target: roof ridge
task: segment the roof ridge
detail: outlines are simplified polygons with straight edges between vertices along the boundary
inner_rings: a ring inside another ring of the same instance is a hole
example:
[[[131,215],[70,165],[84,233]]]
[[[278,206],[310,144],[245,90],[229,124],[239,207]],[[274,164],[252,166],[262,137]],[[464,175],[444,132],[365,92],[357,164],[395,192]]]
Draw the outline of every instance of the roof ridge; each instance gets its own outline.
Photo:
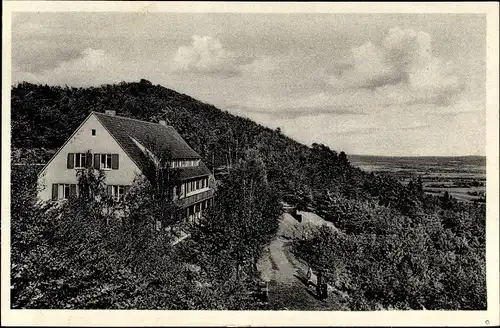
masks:
[[[110,117],[122,119],[125,119],[139,122],[144,123],[146,123],[158,125],[165,127],[169,127],[173,128],[173,126],[171,125],[164,125],[162,124],[149,121],[141,120],[134,118],[126,117],[124,116],[112,115],[101,112],[95,111],[91,111],[91,113],[94,113],[107,116]]]

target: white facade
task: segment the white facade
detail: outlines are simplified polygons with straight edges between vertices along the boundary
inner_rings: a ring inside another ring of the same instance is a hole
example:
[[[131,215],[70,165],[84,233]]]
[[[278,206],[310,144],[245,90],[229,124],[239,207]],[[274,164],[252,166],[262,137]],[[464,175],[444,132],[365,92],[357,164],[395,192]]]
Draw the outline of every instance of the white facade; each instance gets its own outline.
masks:
[[[115,140],[108,132],[99,121],[94,114],[91,114],[49,162],[40,173],[38,179],[38,196],[40,200],[47,201],[52,199],[52,184],[77,184],[76,169],[67,167],[68,153],[85,153],[89,151],[93,154],[118,154],[118,169],[111,169],[107,170],[105,183],[108,185],[131,185],[133,181],[141,172],[137,166],[129,157]]]

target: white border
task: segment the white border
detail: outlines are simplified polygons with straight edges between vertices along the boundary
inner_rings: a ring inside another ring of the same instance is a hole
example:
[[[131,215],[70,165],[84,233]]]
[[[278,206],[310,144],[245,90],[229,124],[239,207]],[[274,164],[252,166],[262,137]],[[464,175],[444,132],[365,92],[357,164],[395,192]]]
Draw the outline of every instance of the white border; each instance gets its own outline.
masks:
[[[181,325],[190,326],[299,326],[332,325],[357,326],[361,325],[408,326],[414,325],[429,326],[437,325],[458,326],[499,326],[499,229],[498,214],[499,186],[498,181],[499,159],[498,155],[499,127],[498,45],[499,36],[498,3],[490,2],[426,3],[321,3],[181,2],[168,2],[62,1],[3,1],[3,26],[2,79],[3,83],[2,104],[2,191],[1,253],[2,283],[1,325],[34,325],[57,326],[79,325],[92,326],[177,326]],[[15,11],[41,12],[45,11],[62,12],[68,11],[135,12],[185,12],[281,13],[474,13],[487,15],[487,205],[487,273],[488,311],[399,311],[353,312],[269,311],[174,311],[98,310],[10,310],[10,215],[9,211],[10,197],[10,92],[11,80],[10,49],[11,15]]]

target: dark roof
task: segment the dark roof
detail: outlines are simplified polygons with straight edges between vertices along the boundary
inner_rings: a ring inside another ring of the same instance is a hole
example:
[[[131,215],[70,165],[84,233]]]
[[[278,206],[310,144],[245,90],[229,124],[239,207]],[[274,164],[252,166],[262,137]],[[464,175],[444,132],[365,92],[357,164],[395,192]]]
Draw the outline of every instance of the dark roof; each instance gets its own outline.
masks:
[[[161,152],[168,151],[173,159],[200,159],[201,157],[197,152],[193,150],[172,126],[123,117],[110,115],[98,112],[92,112],[106,129],[110,133],[129,156],[139,167],[142,171],[149,164],[145,162],[146,158],[143,152],[132,139],[132,138],[157,155]],[[189,167],[180,169],[181,179],[187,179],[211,174],[210,171],[201,161],[199,167]]]
[[[176,169],[174,170],[179,170],[179,176],[181,180],[186,180],[208,175],[211,173],[210,171],[202,161],[200,161],[199,165],[194,167],[188,167]]]

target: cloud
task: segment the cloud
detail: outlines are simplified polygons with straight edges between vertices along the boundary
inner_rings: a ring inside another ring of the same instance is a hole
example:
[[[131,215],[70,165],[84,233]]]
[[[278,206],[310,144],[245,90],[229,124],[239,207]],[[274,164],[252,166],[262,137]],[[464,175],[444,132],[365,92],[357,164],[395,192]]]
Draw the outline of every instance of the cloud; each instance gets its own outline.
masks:
[[[374,112],[367,116],[341,115],[334,113],[325,113],[317,115],[310,115],[294,118],[284,118],[274,113],[248,112],[236,113],[250,118],[261,124],[274,128],[280,127],[282,132],[301,142],[308,144],[319,142],[327,144],[336,150],[354,154],[405,155],[449,155],[484,154],[485,126],[485,111],[468,112],[453,116],[445,116],[434,114],[422,114],[416,111],[405,112],[395,108],[385,112]]]
[[[261,56],[254,59],[252,62],[242,66],[241,69],[243,73],[247,76],[252,77],[258,77],[264,75],[272,75],[283,72],[283,65],[285,62],[284,58],[279,57],[275,56]]]
[[[278,110],[274,111],[268,108],[264,108],[248,107],[236,105],[223,106],[233,113],[240,115],[247,115],[248,113],[257,114],[268,114],[272,115],[275,119],[293,119],[302,118],[306,116],[314,116],[326,114],[345,115],[368,115],[367,113],[354,111],[349,108],[332,108],[327,106],[323,107],[297,107],[282,109],[284,108],[279,108]]]
[[[465,83],[456,74],[457,69],[453,62],[434,56],[432,52],[432,38],[428,33],[392,27],[380,42],[368,42],[350,49],[350,54],[347,58],[337,53],[331,53],[331,57],[337,62],[333,69],[314,61],[310,64],[311,55],[306,53],[292,53],[270,56],[262,56],[255,58],[252,62],[240,67],[244,78],[260,81],[272,81],[281,88],[274,95],[268,90],[260,90],[251,95],[238,98],[233,107],[255,112],[281,113],[280,117],[295,117],[307,115],[327,113],[344,114],[358,114],[391,110],[407,111],[411,108],[424,107],[432,112],[449,111],[454,109],[449,108],[464,98]],[[290,81],[294,81],[294,87],[289,87]]]
[[[463,90],[463,84],[455,73],[456,69],[452,61],[446,61],[433,55],[431,37],[427,32],[416,32],[410,29],[392,28],[379,45],[369,42],[351,49],[351,59],[349,63],[338,69],[338,73],[329,77],[328,81],[336,90],[341,91],[356,89],[373,90],[385,105],[393,104],[428,103],[442,105],[451,104],[456,100],[456,96]]]
[[[224,76],[234,76],[240,74],[241,70],[240,68],[241,60],[235,53],[224,48],[220,41],[216,38],[208,36],[203,36],[194,35],[190,46],[180,46],[173,58],[173,68],[178,71],[190,72],[206,74],[218,74]]]
[[[339,97],[325,92],[319,92],[310,94],[277,98],[273,96],[259,95],[255,95],[247,96],[246,99],[240,99],[237,104],[233,104],[228,106],[237,112],[249,112],[266,114],[267,113],[272,114],[276,117],[287,118],[296,118],[302,116],[307,116],[325,114],[350,115],[366,115],[361,106],[345,105],[344,107],[340,102]]]
[[[79,53],[77,57],[59,63],[54,67],[44,69],[38,72],[33,72],[24,70],[18,65],[13,66],[13,70],[12,74],[14,83],[23,81],[53,85],[87,86],[92,85],[97,85],[109,83],[116,83],[122,81],[136,81],[142,78],[149,78],[151,71],[144,70],[144,62],[140,63],[132,61],[127,61],[102,49],[86,48]],[[151,65],[151,67],[159,67]]]
[[[40,72],[36,72],[22,71],[20,67],[15,67],[13,76],[16,81],[27,81],[35,83],[60,84],[80,85],[85,83],[85,81],[94,80],[97,72],[107,71],[107,68],[113,63],[113,59],[101,49],[86,48],[75,58],[61,62],[54,68],[45,69]],[[101,80],[105,80],[104,74],[99,74]]]
[[[38,73],[48,69],[52,69],[64,62],[73,60],[82,57],[83,53],[82,45],[76,41],[64,40],[55,38],[50,40],[42,39],[30,39],[29,42],[17,43],[12,43],[12,56],[13,64],[17,65],[20,70],[29,72]],[[64,43],[64,47],[59,46]]]
[[[277,77],[285,75],[289,78],[290,76],[290,67],[294,67],[294,71],[303,76],[305,72],[304,69],[304,59],[302,56],[288,53],[289,54],[269,55],[261,55],[256,57],[249,63],[241,66],[241,70],[248,78]],[[305,68],[310,70],[310,67]]]
[[[317,74],[320,70],[302,53],[298,54],[293,52],[275,54],[271,55],[267,54],[255,54],[251,49],[241,48],[237,51],[230,49],[223,45],[219,39],[209,36],[205,36],[193,35],[190,46],[180,46],[171,58],[172,69],[177,72],[184,72],[197,73],[201,75],[215,75],[224,77],[228,77],[238,76],[259,81],[264,78],[269,79],[277,78],[290,79],[290,67],[294,68],[294,75],[300,76]]]

